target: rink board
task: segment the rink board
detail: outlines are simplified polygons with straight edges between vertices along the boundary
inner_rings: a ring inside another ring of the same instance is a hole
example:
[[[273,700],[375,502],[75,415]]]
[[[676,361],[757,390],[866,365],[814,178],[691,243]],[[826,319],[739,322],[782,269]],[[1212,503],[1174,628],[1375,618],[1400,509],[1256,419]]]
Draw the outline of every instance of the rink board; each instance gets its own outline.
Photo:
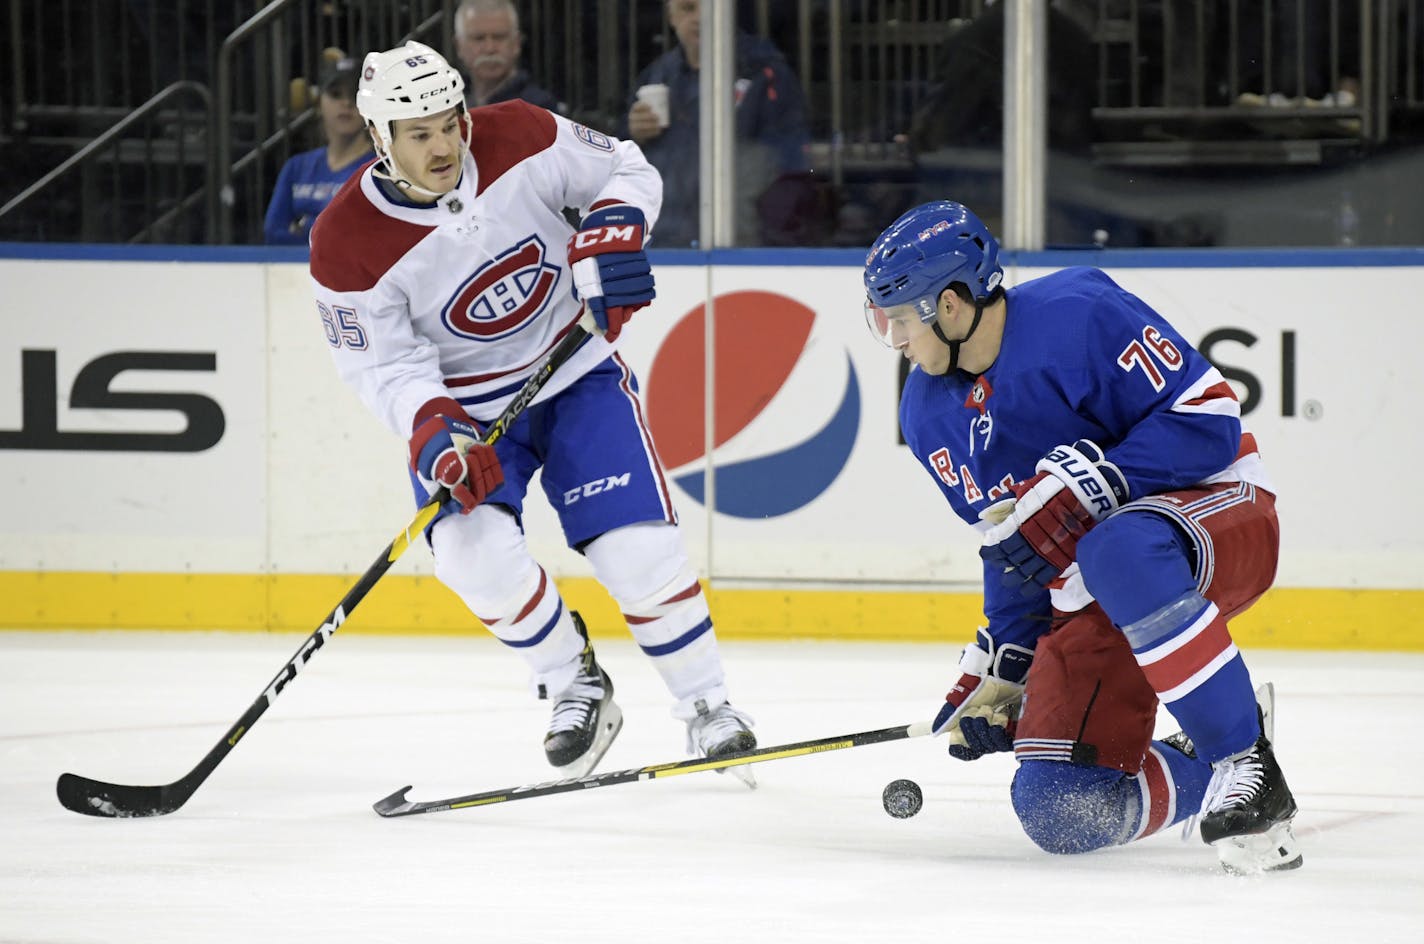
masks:
[[[0,626],[312,629],[414,513],[404,475],[404,443],[373,420],[336,378],[299,255],[201,250],[95,259],[77,248],[56,258],[0,258],[0,280],[7,288],[0,339]],[[661,253],[658,303],[637,315],[620,351],[642,380],[644,400],[694,561],[712,593],[720,632],[730,637],[927,639],[962,638],[978,618],[978,543],[949,511],[896,436],[897,361],[863,329],[856,253]],[[1410,353],[1420,349],[1424,327],[1411,318],[1340,319],[1368,283],[1374,311],[1408,311],[1424,286],[1424,253],[1041,254],[1009,260],[1010,285],[1078,260],[1095,263],[1158,307],[1233,380],[1278,489],[1283,541],[1278,587],[1233,628],[1246,645],[1421,649],[1411,618],[1423,601],[1424,540],[1397,522],[1424,520],[1424,500],[1416,490],[1368,488],[1390,471],[1418,466],[1421,451],[1410,409],[1422,387]],[[353,631],[469,632],[478,625],[432,577],[428,551],[419,547],[402,557],[348,626]],[[581,558],[563,546],[554,512],[537,500],[527,517],[531,548],[599,632],[617,632],[622,622]],[[717,472],[708,495],[708,454]]]

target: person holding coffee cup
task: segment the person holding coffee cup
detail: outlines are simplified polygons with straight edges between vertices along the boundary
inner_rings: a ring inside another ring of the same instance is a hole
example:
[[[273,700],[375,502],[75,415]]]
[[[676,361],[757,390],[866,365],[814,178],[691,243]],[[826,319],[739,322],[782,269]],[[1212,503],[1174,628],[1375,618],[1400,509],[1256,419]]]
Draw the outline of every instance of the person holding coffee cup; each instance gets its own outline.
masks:
[[[679,43],[641,71],[619,134],[636,142],[664,180],[663,214],[652,237],[659,248],[695,247],[699,233],[699,132],[700,0],[665,0],[666,17]],[[787,224],[760,211],[758,206],[777,202],[760,200],[777,181],[803,176],[807,168],[805,149],[810,137],[805,96],[800,83],[781,52],[769,40],[738,31],[735,41],[735,103],[737,207],[737,243],[744,246],[769,242],[768,231]]]

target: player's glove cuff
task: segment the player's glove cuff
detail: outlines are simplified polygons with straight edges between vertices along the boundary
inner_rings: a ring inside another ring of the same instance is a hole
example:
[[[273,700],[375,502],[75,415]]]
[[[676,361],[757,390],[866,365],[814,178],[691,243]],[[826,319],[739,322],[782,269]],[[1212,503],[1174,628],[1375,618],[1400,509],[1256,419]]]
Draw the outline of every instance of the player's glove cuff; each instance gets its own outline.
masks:
[[[1098,523],[1129,500],[1129,488],[1125,477],[1119,468],[1105,457],[1103,450],[1090,440],[1082,439],[1070,445],[1058,445],[1035,465],[1035,472],[1045,472],[1062,482],[1094,520]]]

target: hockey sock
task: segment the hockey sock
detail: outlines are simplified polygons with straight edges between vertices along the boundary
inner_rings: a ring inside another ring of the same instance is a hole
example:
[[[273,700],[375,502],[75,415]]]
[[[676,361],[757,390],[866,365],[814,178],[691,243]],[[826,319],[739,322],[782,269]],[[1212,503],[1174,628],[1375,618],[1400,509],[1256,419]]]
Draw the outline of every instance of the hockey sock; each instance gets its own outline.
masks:
[[[1140,796],[1139,816],[1131,840],[1145,838],[1198,812],[1212,772],[1211,765],[1188,755],[1161,740],[1152,742],[1144,759],[1143,767],[1136,778]]]
[[[532,670],[534,689],[542,695],[559,693],[570,685],[579,668],[579,657],[585,643],[575,628],[571,617],[554,584],[542,567],[535,564],[529,578],[515,594],[498,603],[481,603],[475,613],[494,636],[506,645],[518,651]]]
[[[633,637],[658,670],[671,694],[682,704],[703,696],[711,707],[725,699],[724,675],[708,605],[695,572],[687,561],[677,528],[662,522],[631,525],[605,533],[584,550],[598,577],[620,606]]]
[[[1210,763],[1250,747],[1258,733],[1255,700],[1247,669],[1217,608],[1202,596],[1191,563],[1196,553],[1181,530],[1165,517],[1151,512],[1127,512],[1110,517],[1080,541],[1078,561],[1085,585],[1115,624],[1123,631],[1149,684],[1195,744],[1198,755]]]
[[[724,675],[707,601],[696,576],[688,569],[682,571],[667,585],[642,600],[619,602],[631,632],[640,647],[651,659],[670,692],[682,702],[701,696],[707,699],[711,708],[725,700]]]
[[[450,516],[435,524],[431,537],[437,578],[459,596],[496,638],[517,651],[533,671],[533,685],[553,695],[568,687],[578,670],[578,658],[585,644],[550,577],[529,555],[520,524],[510,513],[496,506],[482,505],[466,516]]]
[[[1217,607],[1194,593],[1123,629],[1136,659],[1159,698],[1195,744],[1198,757],[1210,764],[1250,747],[1260,734],[1250,676]]]

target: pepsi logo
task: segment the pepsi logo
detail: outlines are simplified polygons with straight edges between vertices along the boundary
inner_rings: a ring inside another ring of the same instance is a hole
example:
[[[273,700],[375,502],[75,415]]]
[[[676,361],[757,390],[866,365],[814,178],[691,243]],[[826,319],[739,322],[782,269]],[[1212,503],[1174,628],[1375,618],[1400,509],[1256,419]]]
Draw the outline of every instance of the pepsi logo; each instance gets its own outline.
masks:
[[[815,311],[790,297],[763,291],[741,291],[716,297],[714,440],[718,453],[715,510],[738,518],[761,519],[788,514],[807,505],[824,493],[847,466],[858,434],[861,409],[859,385],[848,351],[817,336]],[[648,422],[660,455],[674,483],[695,500],[706,505],[704,461],[706,455],[705,392],[706,309],[700,304],[677,322],[655,354],[645,383]]]

